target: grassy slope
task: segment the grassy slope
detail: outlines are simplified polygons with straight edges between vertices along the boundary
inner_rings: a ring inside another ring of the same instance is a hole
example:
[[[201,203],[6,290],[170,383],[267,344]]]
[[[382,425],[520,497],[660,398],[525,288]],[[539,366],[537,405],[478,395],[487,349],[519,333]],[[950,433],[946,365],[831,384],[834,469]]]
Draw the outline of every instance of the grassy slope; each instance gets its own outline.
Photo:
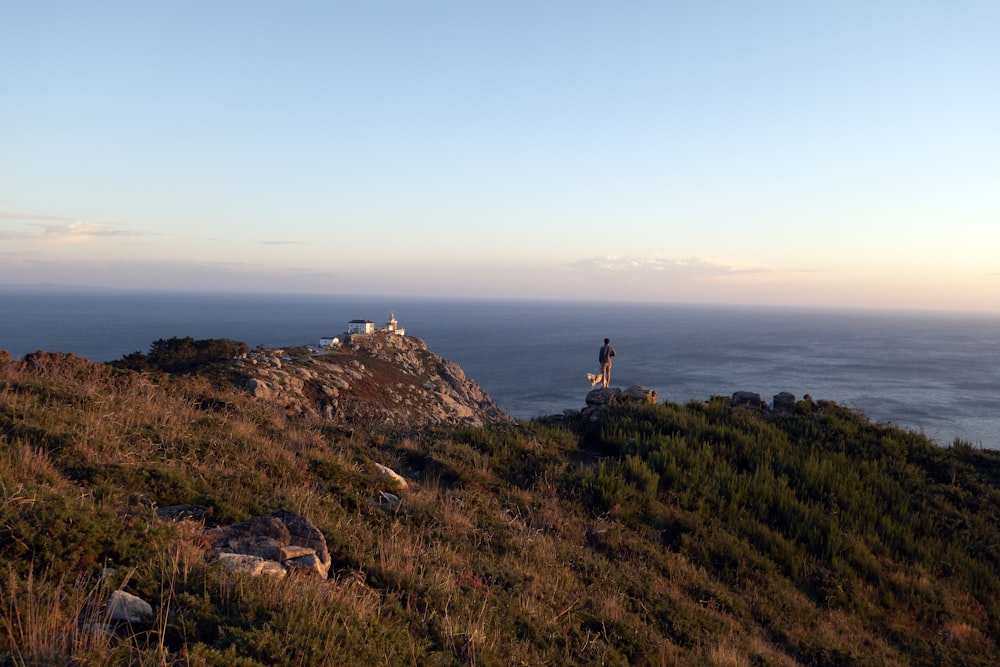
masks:
[[[157,380],[55,355],[36,355],[18,366],[0,364],[0,657],[10,664],[123,664],[152,665],[388,664],[677,664],[711,665],[1000,664],[1000,456],[961,444],[943,449],[912,433],[877,427],[841,408],[801,403],[798,414],[774,419],[728,407],[727,402],[615,408],[599,422],[446,429],[414,435],[325,429],[197,376]],[[206,562],[196,525],[159,523],[153,508],[180,503],[207,506],[209,522],[235,522],[282,506],[310,517],[327,536],[336,571],[329,582],[232,578]],[[81,630],[76,618],[91,617],[107,590],[119,587],[143,596],[158,610],[154,628],[119,641]],[[390,486],[371,463],[385,463],[414,481],[397,512],[387,513],[370,502]],[[104,566],[116,572],[100,580]]]

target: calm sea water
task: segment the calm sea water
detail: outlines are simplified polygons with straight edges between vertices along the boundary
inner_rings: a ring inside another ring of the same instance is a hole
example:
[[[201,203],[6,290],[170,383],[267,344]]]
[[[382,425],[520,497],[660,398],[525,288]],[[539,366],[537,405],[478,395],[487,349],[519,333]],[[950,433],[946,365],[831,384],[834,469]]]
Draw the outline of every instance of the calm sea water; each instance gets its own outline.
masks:
[[[172,337],[229,338],[255,345],[286,346],[317,343],[320,336],[341,334],[350,318],[370,319],[382,325],[393,311],[407,333],[422,338],[432,351],[455,361],[514,417],[528,418],[582,406],[590,386],[584,375],[597,370],[597,351],[606,336],[617,350],[611,379],[614,386],[641,384],[657,390],[661,398],[681,403],[744,390],[758,392],[767,400],[780,391],[834,400],[861,411],[875,421],[888,421],[923,432],[943,446],[957,438],[989,448],[1000,448],[1000,317],[945,314],[891,313],[672,305],[450,300],[372,297],[21,291],[0,291],[0,347],[18,356],[40,349],[74,353],[101,362],[138,350],[146,351],[153,340]]]

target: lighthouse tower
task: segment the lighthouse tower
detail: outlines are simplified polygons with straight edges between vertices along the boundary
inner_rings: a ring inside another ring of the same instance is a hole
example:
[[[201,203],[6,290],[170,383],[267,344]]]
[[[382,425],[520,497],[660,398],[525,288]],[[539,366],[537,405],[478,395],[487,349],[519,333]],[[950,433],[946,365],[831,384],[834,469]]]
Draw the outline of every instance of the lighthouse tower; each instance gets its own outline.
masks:
[[[405,329],[399,327],[396,319],[394,313],[390,313],[390,318],[386,325],[386,329],[391,333],[402,336],[405,335]]]

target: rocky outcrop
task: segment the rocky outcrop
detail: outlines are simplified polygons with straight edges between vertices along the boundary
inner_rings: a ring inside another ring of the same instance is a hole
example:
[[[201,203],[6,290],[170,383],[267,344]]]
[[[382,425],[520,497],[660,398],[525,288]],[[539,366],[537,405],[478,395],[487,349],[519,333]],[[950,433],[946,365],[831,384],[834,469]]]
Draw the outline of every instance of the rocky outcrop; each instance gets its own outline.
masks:
[[[466,376],[460,366],[431,352],[420,338],[381,333],[350,337],[350,343],[323,353],[294,357],[281,350],[258,350],[233,363],[233,380],[254,397],[281,405],[289,414],[311,417],[336,424],[407,429],[446,424],[482,425],[512,420],[477,383]]]
[[[796,399],[794,395],[788,392],[781,392],[773,396],[772,402],[770,406],[762,399],[759,393],[744,391],[737,391],[732,394],[731,401],[732,406],[752,409],[764,411],[769,410],[778,413],[790,413],[795,411],[796,407]]]
[[[796,399],[794,395],[788,392],[781,392],[773,397],[772,409],[777,412],[794,412],[796,405]]]
[[[658,399],[656,391],[640,385],[634,385],[625,389],[615,388],[596,388],[589,391],[585,399],[586,405],[582,410],[570,409],[565,411],[560,415],[551,415],[553,419],[569,419],[581,417],[596,420],[600,412],[610,406],[631,402],[656,404]],[[744,391],[737,391],[731,396],[730,403],[733,407],[738,407],[778,413],[790,413],[796,410],[797,405],[795,396],[787,391],[776,394],[770,407],[761,397],[759,393]]]
[[[597,419],[599,412],[610,406],[628,403],[640,403],[657,404],[658,396],[656,391],[641,385],[633,385],[623,390],[619,388],[602,388],[592,389],[585,398],[586,407],[578,413],[586,419]],[[564,416],[576,416],[571,411],[568,415],[564,412]]]
[[[331,560],[324,535],[308,519],[285,509],[278,509],[270,516],[260,516],[241,523],[208,529],[205,533],[221,565],[227,570],[258,576],[263,574],[281,577],[292,572],[311,574],[324,579],[328,576]]]
[[[747,391],[738,391],[733,393],[731,400],[732,407],[742,407],[756,409],[764,409],[768,406],[761,398],[760,394]]]

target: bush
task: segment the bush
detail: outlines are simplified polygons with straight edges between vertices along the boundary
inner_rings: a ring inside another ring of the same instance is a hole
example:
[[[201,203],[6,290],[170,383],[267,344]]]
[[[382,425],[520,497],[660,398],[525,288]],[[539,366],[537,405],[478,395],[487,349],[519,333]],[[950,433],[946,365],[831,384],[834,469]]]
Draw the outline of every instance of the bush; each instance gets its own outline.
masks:
[[[121,359],[109,363],[115,367],[138,371],[160,371],[170,373],[190,373],[206,366],[233,359],[249,353],[249,347],[246,343],[223,339],[199,339],[173,337],[169,339],[158,339],[152,343],[148,354],[144,355],[137,351],[126,355]]]

